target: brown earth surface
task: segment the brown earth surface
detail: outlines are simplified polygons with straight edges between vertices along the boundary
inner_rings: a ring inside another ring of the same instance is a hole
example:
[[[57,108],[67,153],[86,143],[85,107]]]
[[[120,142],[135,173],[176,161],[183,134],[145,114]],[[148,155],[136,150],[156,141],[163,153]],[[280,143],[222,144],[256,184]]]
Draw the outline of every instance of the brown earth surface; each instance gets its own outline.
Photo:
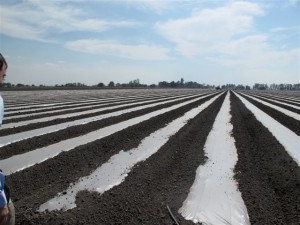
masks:
[[[55,157],[44,162],[7,176],[7,181],[12,188],[12,195],[16,208],[16,219],[18,225],[40,225],[85,224],[89,225],[126,224],[130,225],[153,224],[161,225],[176,224],[167,207],[169,207],[178,224],[194,224],[182,217],[178,212],[187,196],[190,188],[194,181],[197,167],[207,160],[203,149],[207,136],[211,129],[225,97],[225,93],[189,122],[173,136],[169,140],[159,151],[144,161],[137,164],[126,177],[125,181],[102,194],[84,191],[78,194],[76,201],[77,207],[68,211],[36,212],[39,206],[75,182],[81,177],[88,175],[112,156],[122,150],[127,151],[138,146],[141,140],[153,132],[182,115],[189,110],[201,104],[213,96],[208,97],[175,110],[150,119],[104,138],[62,153]],[[233,131],[239,159],[235,169],[238,186],[247,207],[251,224],[271,225],[277,224],[297,225],[300,220],[300,170],[298,165],[287,153],[283,147],[240,101],[235,95],[231,93],[231,108]],[[138,116],[154,110],[151,108],[123,115],[96,123],[87,124],[83,126],[74,127],[37,138],[22,141],[18,143],[6,146],[1,151],[0,158],[4,159],[13,155],[27,152],[32,149],[54,143],[69,137],[75,137],[99,128]],[[281,116],[280,122],[285,125],[291,123]],[[275,110],[270,110],[267,114],[272,114]],[[164,105],[155,109],[168,106]]]

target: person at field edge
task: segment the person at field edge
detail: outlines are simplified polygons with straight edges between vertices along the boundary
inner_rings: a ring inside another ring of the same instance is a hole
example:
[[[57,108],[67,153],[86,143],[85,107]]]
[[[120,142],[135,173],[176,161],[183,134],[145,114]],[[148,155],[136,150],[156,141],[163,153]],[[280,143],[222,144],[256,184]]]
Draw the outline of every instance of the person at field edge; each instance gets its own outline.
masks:
[[[15,223],[15,211],[13,203],[10,198],[9,193],[9,188],[5,183],[5,177],[1,170],[0,171],[0,225],[14,225]],[[4,79],[6,75],[7,68],[8,66],[6,61],[0,52],[0,86],[2,86]],[[0,94],[0,125],[1,127],[4,113],[4,104],[2,98]]]

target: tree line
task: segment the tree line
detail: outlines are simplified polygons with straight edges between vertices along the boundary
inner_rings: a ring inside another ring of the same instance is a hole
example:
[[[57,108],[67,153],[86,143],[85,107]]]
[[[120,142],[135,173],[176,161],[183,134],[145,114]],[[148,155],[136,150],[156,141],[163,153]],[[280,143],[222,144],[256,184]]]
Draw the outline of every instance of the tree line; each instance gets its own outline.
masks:
[[[172,82],[162,81],[158,82],[158,84],[153,84],[149,85],[140,83],[139,78],[132,80],[127,83],[115,83],[114,81],[110,81],[107,85],[101,82],[95,85],[89,86],[82,83],[77,82],[51,86],[41,85],[36,86],[35,84],[29,85],[19,83],[15,85],[10,83],[4,83],[3,86],[5,88],[51,88],[49,87],[62,88],[64,87],[69,88],[128,88],[188,88],[211,89],[216,89],[220,90],[223,89],[246,90],[252,90],[250,89],[257,90],[300,90],[300,83],[294,84],[269,84],[271,85],[266,84],[256,83],[251,87],[249,85],[235,84],[226,84],[217,86],[201,83],[201,84],[196,82],[190,81],[185,82],[183,78],[178,81],[170,81]]]
[[[296,84],[273,84],[275,83],[268,85],[269,84],[265,84],[255,83],[253,87],[254,90],[300,90],[300,83]]]

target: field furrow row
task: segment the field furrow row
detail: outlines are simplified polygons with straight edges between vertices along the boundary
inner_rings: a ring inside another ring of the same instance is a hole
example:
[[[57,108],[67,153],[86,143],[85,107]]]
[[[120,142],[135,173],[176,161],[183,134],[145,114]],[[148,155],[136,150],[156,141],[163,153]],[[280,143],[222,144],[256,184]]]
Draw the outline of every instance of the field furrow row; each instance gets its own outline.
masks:
[[[0,167],[7,176],[6,181],[12,188],[12,197],[17,209],[17,224],[49,224],[53,225],[64,224],[174,224],[176,219],[178,224],[262,224],[266,225],[281,224],[297,224],[299,220],[300,172],[300,137],[299,106],[290,97],[271,95],[263,92],[199,90],[136,90],[123,90],[52,91],[43,91],[39,97],[33,92],[8,92],[3,94],[7,107],[5,111],[7,117],[0,131]],[[26,100],[19,97],[21,95],[26,96]]]

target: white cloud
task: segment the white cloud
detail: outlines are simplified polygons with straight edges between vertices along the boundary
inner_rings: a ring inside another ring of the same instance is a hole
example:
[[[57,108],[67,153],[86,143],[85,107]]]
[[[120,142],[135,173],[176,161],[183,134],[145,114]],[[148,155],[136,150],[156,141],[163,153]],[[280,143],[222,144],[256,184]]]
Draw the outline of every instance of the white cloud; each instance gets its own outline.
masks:
[[[171,42],[175,43],[177,51],[186,57],[191,58],[199,56],[222,65],[233,67],[239,67],[240,69],[267,68],[272,68],[282,66],[286,66],[292,63],[298,63],[299,57],[299,49],[293,49],[284,51],[272,47],[268,34],[260,33],[256,31],[254,20],[256,16],[264,16],[264,7],[258,4],[244,1],[233,1],[225,6],[217,8],[203,9],[196,10],[187,18],[171,20],[164,23],[159,23],[155,26],[158,32]],[[284,28],[273,29],[273,32],[281,30]]]
[[[18,4],[10,5],[1,3],[1,28],[0,32],[7,35],[19,38],[42,41],[49,41],[49,34],[76,31],[101,32],[108,29],[116,27],[131,27],[138,26],[139,22],[129,21],[120,21],[91,18],[78,7],[76,8],[71,5],[66,5],[64,1],[45,1],[27,0]]]
[[[163,47],[152,45],[141,44],[137,45],[131,45],[118,43],[110,41],[93,39],[86,39],[84,40],[79,40],[73,41],[66,43],[65,47],[71,50],[76,51],[87,53],[108,55],[121,57],[138,60],[167,60],[172,59],[168,55],[169,49]]]
[[[284,51],[276,50],[267,44],[268,37],[265,35],[250,35],[244,37],[237,40],[232,40],[222,47],[219,51],[223,53],[224,56],[221,54],[209,57],[210,60],[214,61],[226,66],[231,66],[240,67],[240,69],[253,68],[270,68],[268,69],[283,67],[293,63],[297,63],[298,58],[300,49],[295,49]]]
[[[247,32],[251,32],[253,28],[253,17],[256,15],[262,15],[263,13],[262,7],[256,4],[247,2],[233,2],[226,6],[212,9],[204,9],[196,10],[189,18],[170,20],[164,23],[158,23],[156,26],[158,32],[172,42],[176,44],[178,52],[179,52],[185,56],[190,57],[200,54],[216,51],[222,43],[224,43],[230,40],[236,36]]]

